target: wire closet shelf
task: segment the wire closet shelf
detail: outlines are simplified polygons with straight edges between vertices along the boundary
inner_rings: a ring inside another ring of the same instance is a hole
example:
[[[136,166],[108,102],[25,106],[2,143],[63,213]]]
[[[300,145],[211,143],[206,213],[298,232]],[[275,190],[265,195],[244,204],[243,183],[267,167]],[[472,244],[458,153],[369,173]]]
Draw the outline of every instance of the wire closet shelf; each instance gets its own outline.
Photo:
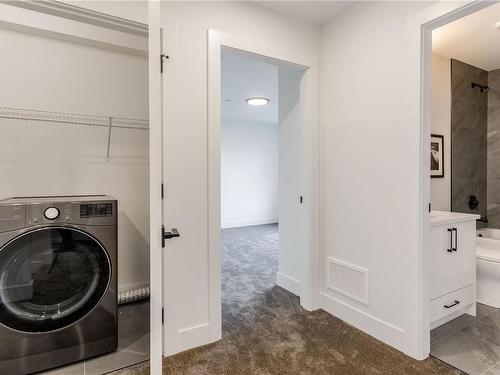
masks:
[[[128,118],[113,116],[90,115],[50,111],[45,111],[30,109],[25,109],[6,107],[0,107],[0,118],[40,121],[73,124],[80,125],[99,126],[111,128],[111,127],[144,130],[149,130],[149,120]]]
[[[110,158],[110,149],[112,128],[120,128],[144,130],[149,130],[149,120],[126,118],[122,117],[79,114],[50,111],[45,111],[30,109],[25,109],[6,107],[0,107],[0,118],[39,121],[58,123],[63,123],[79,125],[99,126],[108,128],[107,141],[107,149],[106,156]]]

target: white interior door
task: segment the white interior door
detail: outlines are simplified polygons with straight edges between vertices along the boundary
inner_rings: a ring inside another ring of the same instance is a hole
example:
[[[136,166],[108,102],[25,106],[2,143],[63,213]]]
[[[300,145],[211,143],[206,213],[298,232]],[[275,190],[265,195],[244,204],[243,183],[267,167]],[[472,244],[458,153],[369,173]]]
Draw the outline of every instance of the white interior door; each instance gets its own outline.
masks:
[[[162,264],[163,260],[161,235],[162,213],[162,206],[161,189],[163,169],[162,156],[162,85],[162,81],[159,64],[161,51],[160,3],[155,1],[148,1],[149,35],[148,34],[149,64],[149,104],[150,150],[150,285],[151,289],[150,304],[150,374],[162,374],[162,368],[163,340],[162,327],[163,285],[163,271]]]
[[[175,20],[169,23],[168,17],[162,20],[164,32],[163,48],[168,57],[164,59],[163,84],[163,169],[164,197],[163,201],[164,225],[168,232],[173,228],[178,229],[180,237],[167,240],[163,249],[164,307],[164,355],[169,355],[210,342],[208,270],[207,157],[207,127],[206,114],[200,110],[199,102],[204,100],[199,86],[205,84],[204,77],[194,74],[198,69],[199,60],[186,58],[186,49],[192,44],[188,41],[179,40]],[[183,34],[184,39],[190,35]]]

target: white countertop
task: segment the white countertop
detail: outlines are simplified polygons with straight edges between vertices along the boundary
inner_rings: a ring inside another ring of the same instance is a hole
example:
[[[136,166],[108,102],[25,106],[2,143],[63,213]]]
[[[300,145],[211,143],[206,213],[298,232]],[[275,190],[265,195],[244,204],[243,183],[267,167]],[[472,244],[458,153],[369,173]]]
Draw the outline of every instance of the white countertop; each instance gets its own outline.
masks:
[[[480,219],[480,215],[454,212],[436,211],[431,211],[430,215],[430,219],[431,225],[439,225],[455,223],[468,221]]]

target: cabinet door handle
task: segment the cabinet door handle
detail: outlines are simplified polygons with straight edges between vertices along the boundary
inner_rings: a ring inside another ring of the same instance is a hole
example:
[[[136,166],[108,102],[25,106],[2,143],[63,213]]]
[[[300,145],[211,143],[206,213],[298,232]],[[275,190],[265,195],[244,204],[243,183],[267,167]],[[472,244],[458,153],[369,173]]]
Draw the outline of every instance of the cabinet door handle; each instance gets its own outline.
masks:
[[[445,308],[448,309],[453,307],[459,304],[461,302],[457,300],[454,301],[454,302],[448,305],[444,305]]]
[[[447,231],[448,231],[450,236],[449,237],[449,246],[446,251],[451,253],[453,250],[453,232],[451,228],[448,228]]]
[[[453,251],[457,251],[458,247],[458,232],[457,228],[452,228],[452,231],[455,235],[455,244],[454,248],[452,243],[452,249]]]

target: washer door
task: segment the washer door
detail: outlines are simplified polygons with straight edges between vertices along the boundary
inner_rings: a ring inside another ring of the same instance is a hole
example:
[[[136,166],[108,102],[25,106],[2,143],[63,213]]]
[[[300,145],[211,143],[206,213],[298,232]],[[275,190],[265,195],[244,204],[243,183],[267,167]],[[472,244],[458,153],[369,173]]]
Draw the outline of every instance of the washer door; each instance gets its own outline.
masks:
[[[89,313],[100,301],[106,292],[111,278],[111,264],[106,251],[96,239],[81,230],[65,227],[47,227],[25,233],[15,238],[0,249],[0,323],[15,330],[34,333],[53,331],[69,326]]]

